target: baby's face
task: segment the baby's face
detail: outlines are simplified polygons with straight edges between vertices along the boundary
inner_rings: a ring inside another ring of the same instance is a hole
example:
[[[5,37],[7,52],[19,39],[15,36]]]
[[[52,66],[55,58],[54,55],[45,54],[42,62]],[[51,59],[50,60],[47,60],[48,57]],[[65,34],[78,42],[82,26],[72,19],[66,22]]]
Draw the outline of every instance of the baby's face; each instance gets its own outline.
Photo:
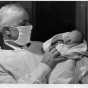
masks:
[[[77,31],[71,31],[73,32],[69,32],[69,34],[64,37],[64,43],[67,44],[74,44],[77,40],[78,38],[76,37],[80,37],[79,36]]]

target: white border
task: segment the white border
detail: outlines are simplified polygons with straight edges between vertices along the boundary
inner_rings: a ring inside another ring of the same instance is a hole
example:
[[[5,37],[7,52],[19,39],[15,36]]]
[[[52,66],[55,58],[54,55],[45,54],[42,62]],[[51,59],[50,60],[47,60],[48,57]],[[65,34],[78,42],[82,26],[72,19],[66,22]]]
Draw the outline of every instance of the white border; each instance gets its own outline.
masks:
[[[86,84],[2,84],[1,83],[0,88],[88,88],[88,85]]]

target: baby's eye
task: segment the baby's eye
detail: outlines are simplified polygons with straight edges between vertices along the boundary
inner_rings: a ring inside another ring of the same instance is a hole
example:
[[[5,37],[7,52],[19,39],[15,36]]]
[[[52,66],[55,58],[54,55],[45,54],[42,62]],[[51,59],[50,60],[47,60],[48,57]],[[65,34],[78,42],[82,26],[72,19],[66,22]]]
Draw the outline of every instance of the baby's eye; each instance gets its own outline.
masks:
[[[70,38],[69,40],[68,40],[63,43],[67,44],[70,44],[71,42]]]
[[[60,40],[59,38],[59,40],[52,42],[51,45],[55,45],[59,43],[63,43],[63,40]]]

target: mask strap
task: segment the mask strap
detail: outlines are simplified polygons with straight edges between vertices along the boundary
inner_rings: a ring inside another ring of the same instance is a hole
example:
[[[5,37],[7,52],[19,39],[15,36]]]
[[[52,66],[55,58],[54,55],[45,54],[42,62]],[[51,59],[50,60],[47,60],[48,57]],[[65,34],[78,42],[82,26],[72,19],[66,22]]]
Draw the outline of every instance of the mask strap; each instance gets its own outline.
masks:
[[[15,49],[22,49],[24,47],[22,46],[17,44],[11,41],[6,41],[6,44]]]

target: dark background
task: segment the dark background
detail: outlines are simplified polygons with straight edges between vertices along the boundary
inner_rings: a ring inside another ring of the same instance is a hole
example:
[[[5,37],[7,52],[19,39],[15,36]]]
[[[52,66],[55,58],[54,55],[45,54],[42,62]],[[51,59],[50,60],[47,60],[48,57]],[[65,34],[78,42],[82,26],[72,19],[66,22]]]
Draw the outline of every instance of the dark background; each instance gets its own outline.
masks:
[[[2,6],[6,4],[14,3],[18,3],[22,4],[25,9],[26,7],[26,9],[28,12],[30,16],[30,21],[33,25],[34,26],[33,29],[31,40],[38,41],[45,41],[50,38],[54,35],[60,33],[70,31],[74,29],[75,29],[75,8],[76,2],[74,1],[32,1],[34,2],[28,1],[13,1],[15,2],[11,1],[0,1],[0,6]]]
[[[75,28],[75,6],[76,2],[74,1],[46,1],[40,2],[42,1],[38,2],[39,1],[35,2],[34,3],[36,7],[35,12],[36,14],[34,18],[36,18],[33,20],[37,21],[35,23],[36,25],[34,31],[33,29],[33,33],[32,40],[35,40],[44,41],[48,39],[54,35],[58,33],[60,33],[72,30]]]

